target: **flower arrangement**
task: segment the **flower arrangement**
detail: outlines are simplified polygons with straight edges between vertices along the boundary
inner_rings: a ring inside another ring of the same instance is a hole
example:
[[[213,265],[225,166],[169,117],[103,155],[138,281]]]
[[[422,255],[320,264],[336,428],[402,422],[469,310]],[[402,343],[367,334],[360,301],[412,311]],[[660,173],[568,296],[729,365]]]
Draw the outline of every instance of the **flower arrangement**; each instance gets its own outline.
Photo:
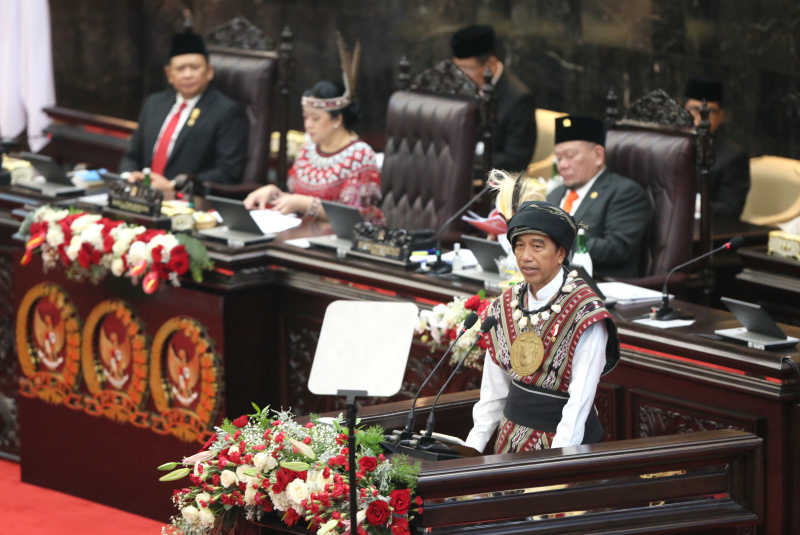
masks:
[[[455,297],[450,303],[435,305],[432,310],[424,310],[419,313],[416,329],[416,333],[421,336],[422,341],[430,343],[432,352],[439,345],[452,343],[457,337],[457,333],[463,326],[464,322],[471,312],[475,312],[480,315],[492,303],[492,299],[486,298],[485,293],[482,289],[478,294],[468,297]],[[461,337],[451,353],[450,364],[456,365],[475,340],[480,330],[480,322],[476,322],[471,329]],[[482,336],[461,365],[468,368],[481,369],[486,346]]]
[[[196,239],[184,234],[175,235],[161,230],[155,230],[108,219],[99,215],[78,211],[43,206],[31,213],[21,225],[19,234],[27,239],[26,250],[21,263],[27,266],[34,251],[41,251],[45,272],[60,263],[67,269],[68,277],[76,279],[87,278],[95,283],[105,277],[109,271],[116,277],[130,277],[135,285],[141,276],[143,289],[147,293],[153,293],[161,280],[169,280],[174,286],[179,286],[179,277],[190,271],[195,281],[202,281],[202,271],[212,269],[213,265],[204,246]]]
[[[319,535],[349,533],[350,525],[348,442],[347,432],[336,420],[329,425],[315,418],[304,426],[295,422],[290,413],[256,408],[256,413],[231,421],[226,420],[200,452],[177,463],[168,463],[158,468],[172,471],[160,479],[168,482],[189,476],[193,486],[175,492],[173,499],[180,512],[162,534],[206,535],[224,528],[230,530],[239,519],[260,520],[267,512],[280,511],[282,522],[290,526],[303,521]],[[411,510],[422,513],[422,500],[418,497],[412,500],[420,463],[409,464],[404,456],[385,458],[379,445],[384,433],[380,427],[356,432],[357,450],[357,520],[359,534],[408,535]]]

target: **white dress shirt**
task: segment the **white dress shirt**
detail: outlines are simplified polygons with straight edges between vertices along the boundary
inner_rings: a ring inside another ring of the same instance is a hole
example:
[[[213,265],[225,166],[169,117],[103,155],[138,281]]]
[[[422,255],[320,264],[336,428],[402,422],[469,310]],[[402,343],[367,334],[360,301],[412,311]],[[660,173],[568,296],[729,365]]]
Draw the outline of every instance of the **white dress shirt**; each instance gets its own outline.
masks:
[[[606,346],[608,335],[604,321],[598,321],[586,329],[580,338],[573,356],[570,383],[568,387],[569,398],[563,410],[551,447],[556,448],[578,445],[583,441],[586,419],[593,407],[597,385],[606,362]],[[475,449],[482,452],[498,425],[502,414],[511,383],[511,376],[493,361],[487,351],[485,359],[479,400],[473,408],[473,427],[466,440],[466,444]],[[561,287],[563,279],[563,272],[559,271],[555,278],[539,291],[537,300],[528,290],[528,309],[536,309],[547,303]]]
[[[578,195],[577,199],[574,200],[570,212],[569,210],[570,215],[574,215],[580,205],[582,200],[588,195],[599,176],[605,169],[604,165],[591,180],[576,190],[575,190]],[[569,190],[567,189],[559,203],[559,205],[563,210]]]
[[[187,121],[192,111],[202,96],[202,93],[190,99],[186,100],[179,94],[177,94],[176,102],[170,110],[166,117],[164,122],[161,127],[160,131],[153,149],[153,155],[158,148],[163,133],[173,116],[177,111],[182,103],[185,102],[186,106],[181,112],[180,117],[169,144],[167,154],[167,162],[172,152],[176,139]]]

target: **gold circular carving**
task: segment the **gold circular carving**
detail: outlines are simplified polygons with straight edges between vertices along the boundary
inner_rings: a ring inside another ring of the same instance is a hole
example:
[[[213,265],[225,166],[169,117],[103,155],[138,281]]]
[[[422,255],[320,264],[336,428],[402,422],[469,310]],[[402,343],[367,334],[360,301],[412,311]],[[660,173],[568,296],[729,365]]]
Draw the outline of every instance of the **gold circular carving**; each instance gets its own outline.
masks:
[[[16,324],[16,338],[18,359],[22,373],[21,384],[24,395],[32,394],[52,403],[60,403],[76,389],[80,380],[80,357],[81,335],[80,320],[75,306],[64,289],[52,283],[41,283],[30,288],[23,298],[17,311]],[[53,314],[42,314],[40,304],[57,312]],[[22,383],[29,380],[33,382]]]
[[[168,430],[183,440],[195,439],[204,442],[219,409],[223,371],[213,346],[213,341],[208,335],[204,326],[195,320],[187,317],[175,317],[168,320],[160,327],[153,340],[150,367],[150,385],[155,408],[167,420]],[[175,334],[187,340],[189,345],[182,348],[174,348]]]
[[[542,364],[544,353],[544,347],[541,338],[535,333],[531,331],[526,331],[519,334],[513,343],[510,350],[510,360],[513,371],[518,375],[522,377],[528,376],[534,373]]]
[[[103,390],[114,390],[126,393],[137,407],[141,405],[148,391],[148,351],[146,335],[140,321],[127,303],[123,301],[107,300],[96,305],[86,320],[83,332],[82,359],[84,375],[89,393],[95,394]],[[105,321],[108,315],[113,315],[124,328],[124,333],[106,332]]]

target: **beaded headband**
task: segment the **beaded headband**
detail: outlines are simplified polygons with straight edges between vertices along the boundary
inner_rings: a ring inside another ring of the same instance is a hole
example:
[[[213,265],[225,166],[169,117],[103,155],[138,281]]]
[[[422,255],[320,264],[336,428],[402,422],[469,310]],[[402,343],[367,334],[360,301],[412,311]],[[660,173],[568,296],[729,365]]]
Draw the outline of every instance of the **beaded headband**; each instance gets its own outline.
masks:
[[[339,52],[345,91],[343,95],[331,98],[319,98],[311,96],[302,96],[301,101],[302,107],[328,111],[332,111],[346,108],[352,101],[352,95],[354,91],[361,49],[360,42],[357,41],[352,56],[345,44],[341,33],[337,31],[337,43]]]

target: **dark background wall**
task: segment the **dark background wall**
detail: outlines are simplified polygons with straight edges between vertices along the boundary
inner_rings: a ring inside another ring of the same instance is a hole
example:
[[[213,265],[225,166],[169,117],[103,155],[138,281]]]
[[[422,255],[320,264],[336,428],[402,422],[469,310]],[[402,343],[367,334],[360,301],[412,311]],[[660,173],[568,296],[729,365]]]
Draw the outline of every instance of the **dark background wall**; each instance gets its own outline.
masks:
[[[686,79],[694,74],[723,79],[731,118],[728,135],[747,148],[751,155],[771,154],[800,158],[800,3],[790,0],[248,0],[51,0],[54,62],[58,105],[135,120],[144,95],[164,87],[162,66],[170,35],[180,27],[183,9],[191,9],[198,32],[204,32],[236,16],[243,16],[275,39],[287,24],[294,32],[297,67],[292,127],[301,129],[299,94],[320,78],[340,78],[334,35],[338,28],[350,44],[359,38],[363,51],[357,92],[364,110],[362,134],[382,131],[386,105],[394,84],[397,60],[405,53],[411,61],[413,74],[449,55],[449,36],[456,28],[473,23],[494,24],[507,65],[534,91],[538,107],[601,117],[605,108],[604,95],[613,87],[625,104],[658,87],[679,98]]]

